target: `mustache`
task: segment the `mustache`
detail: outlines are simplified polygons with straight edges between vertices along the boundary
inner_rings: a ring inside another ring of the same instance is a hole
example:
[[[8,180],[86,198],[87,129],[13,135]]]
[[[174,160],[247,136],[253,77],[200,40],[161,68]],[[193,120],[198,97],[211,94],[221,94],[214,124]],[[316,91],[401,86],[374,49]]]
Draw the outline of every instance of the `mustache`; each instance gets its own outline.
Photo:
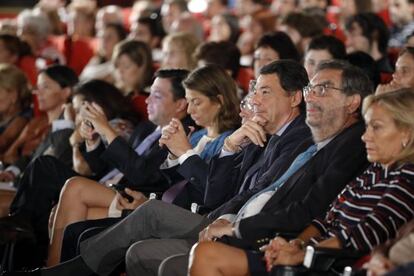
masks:
[[[315,109],[319,111],[322,111],[323,110],[322,107],[316,104],[309,103],[306,105],[306,109]]]

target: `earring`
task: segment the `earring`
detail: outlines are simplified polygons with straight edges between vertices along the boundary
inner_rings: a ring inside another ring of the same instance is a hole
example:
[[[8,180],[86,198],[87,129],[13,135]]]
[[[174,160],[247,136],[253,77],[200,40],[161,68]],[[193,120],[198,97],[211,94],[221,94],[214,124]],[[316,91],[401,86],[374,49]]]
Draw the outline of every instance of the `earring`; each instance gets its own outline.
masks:
[[[402,142],[402,147],[405,148],[406,148],[407,144],[407,142],[403,141]]]

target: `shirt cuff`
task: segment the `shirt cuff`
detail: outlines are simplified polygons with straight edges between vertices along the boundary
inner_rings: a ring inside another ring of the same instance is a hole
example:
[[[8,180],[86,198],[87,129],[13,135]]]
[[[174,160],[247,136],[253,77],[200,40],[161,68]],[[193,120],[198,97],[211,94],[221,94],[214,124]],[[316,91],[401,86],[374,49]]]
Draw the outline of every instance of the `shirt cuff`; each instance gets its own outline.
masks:
[[[17,166],[11,165],[12,166],[8,166],[5,170],[5,171],[9,171],[13,173],[15,176],[16,177],[20,175],[21,171]]]
[[[230,152],[223,149],[222,149],[220,153],[219,158],[220,158],[233,155],[235,154],[234,152]]]
[[[196,155],[196,154],[193,149],[189,149],[188,151],[181,155],[178,159],[178,161],[180,165],[188,158],[194,155]]]
[[[99,136],[98,138],[95,142],[94,144],[90,145],[86,142],[85,143],[86,148],[86,152],[90,152],[96,150],[99,146],[101,142],[101,138]]]
[[[233,226],[233,230],[234,234],[237,238],[242,239],[242,238],[239,227],[240,223],[240,221],[238,221],[234,223]]]
[[[225,215],[221,215],[218,219],[224,219],[232,223],[234,223],[234,222],[236,218],[236,214],[223,214]]]
[[[52,123],[52,132],[53,132],[64,129],[74,129],[75,127],[75,125],[73,121],[61,119],[59,120],[54,120]]]

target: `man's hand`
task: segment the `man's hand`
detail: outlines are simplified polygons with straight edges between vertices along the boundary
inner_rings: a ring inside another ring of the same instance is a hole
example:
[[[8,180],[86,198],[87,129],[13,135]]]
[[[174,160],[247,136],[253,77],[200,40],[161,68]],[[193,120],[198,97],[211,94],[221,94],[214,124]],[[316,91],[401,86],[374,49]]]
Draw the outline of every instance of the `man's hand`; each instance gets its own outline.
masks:
[[[233,236],[232,225],[233,224],[229,221],[224,219],[218,219],[212,223],[204,229],[199,233],[199,242],[206,241],[210,241],[214,239],[215,238],[219,238],[225,235],[229,236]]]
[[[238,129],[228,137],[228,142],[229,141],[232,147],[243,147],[248,144],[253,143],[262,147],[264,146],[267,139],[266,136],[266,132],[263,127],[267,120],[257,115],[252,118],[253,119],[246,120],[244,124]],[[224,149],[231,151],[228,147]]]
[[[369,262],[365,263],[362,267],[367,270],[367,276],[378,276],[387,274],[387,273],[395,268],[395,265],[387,258],[381,254],[374,254],[371,258]]]
[[[116,207],[119,211],[120,210],[126,209],[133,210],[135,209],[148,200],[148,198],[144,196],[141,192],[130,190],[132,189],[126,188],[124,189],[125,193],[129,195],[133,198],[133,202],[129,202],[128,200],[118,193],[117,192],[116,198],[117,196],[117,202]]]

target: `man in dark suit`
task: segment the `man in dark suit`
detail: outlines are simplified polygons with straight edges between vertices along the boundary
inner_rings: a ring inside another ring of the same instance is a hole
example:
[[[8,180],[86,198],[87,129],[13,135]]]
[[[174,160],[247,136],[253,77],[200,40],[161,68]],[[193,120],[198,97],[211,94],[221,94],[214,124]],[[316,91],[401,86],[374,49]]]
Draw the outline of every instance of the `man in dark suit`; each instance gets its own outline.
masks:
[[[189,72],[185,70],[162,70],[157,73],[157,77],[154,82],[151,93],[147,100],[149,118],[152,122],[141,122],[137,127],[131,139],[132,146],[111,129],[106,129],[104,134],[109,144],[107,148],[99,147],[87,154],[87,161],[106,162],[119,170],[109,172],[107,176],[121,173],[125,176],[120,180],[129,187],[143,190],[152,187],[150,191],[165,190],[168,186],[168,181],[162,174],[159,168],[160,164],[164,161],[167,155],[167,150],[159,147],[158,140],[161,134],[160,128],[168,124],[172,118],[187,119],[186,110],[187,104],[184,97],[185,91],[181,83]],[[12,216],[0,219],[0,240],[4,241],[14,237],[16,227],[33,228],[38,241],[43,244],[48,241],[48,220],[51,209],[59,198],[60,190],[67,179],[77,174],[67,166],[51,157],[40,157],[31,164],[22,179],[23,184],[12,204],[11,211]],[[92,167],[98,165],[91,163]],[[188,123],[188,119],[183,123]]]

